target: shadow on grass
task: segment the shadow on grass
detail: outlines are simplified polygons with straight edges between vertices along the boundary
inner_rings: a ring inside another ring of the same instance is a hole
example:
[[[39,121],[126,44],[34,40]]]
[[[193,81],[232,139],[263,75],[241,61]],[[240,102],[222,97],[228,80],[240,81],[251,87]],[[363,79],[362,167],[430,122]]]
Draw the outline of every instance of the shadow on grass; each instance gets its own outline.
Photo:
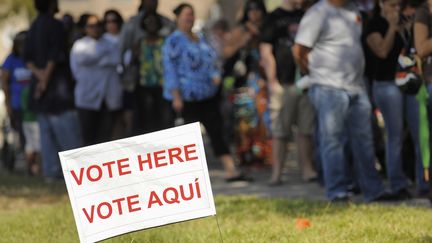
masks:
[[[29,197],[54,196],[58,196],[63,195],[67,193],[65,183],[61,180],[48,184],[44,182],[42,178],[38,177],[29,177],[29,176],[12,173],[0,173],[0,195],[10,197]]]
[[[303,200],[272,199],[266,199],[244,196],[237,196],[233,197],[224,197],[222,198],[216,197],[216,207],[225,213],[224,214],[238,213],[238,210],[249,210],[244,214],[254,214],[258,216],[260,212],[264,212],[268,213],[271,212],[291,217],[309,217],[319,215],[331,214],[332,215],[342,213],[350,208],[353,204],[345,203],[333,203]]]
[[[421,236],[414,239],[412,239],[412,242],[424,243],[428,243],[432,242],[432,236],[428,236],[430,235],[426,236]]]

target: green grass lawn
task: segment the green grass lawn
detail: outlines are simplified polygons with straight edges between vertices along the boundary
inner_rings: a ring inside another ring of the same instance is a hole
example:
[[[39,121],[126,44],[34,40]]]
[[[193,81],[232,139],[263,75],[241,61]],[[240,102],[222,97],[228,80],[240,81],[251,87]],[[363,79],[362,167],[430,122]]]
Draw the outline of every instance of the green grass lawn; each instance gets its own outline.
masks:
[[[432,242],[432,210],[428,208],[418,208],[405,205],[381,205],[331,204],[320,202],[297,201],[278,199],[261,199],[253,197],[235,196],[216,196],[217,215],[222,234],[223,242],[406,242]],[[71,209],[64,185],[60,184],[45,185],[38,180],[21,178],[16,176],[6,176],[0,174],[0,242],[78,242],[78,237]],[[209,217],[128,234],[105,241],[107,242],[222,242],[215,217]],[[298,217],[310,219],[311,227],[301,230],[297,229],[295,222]]]

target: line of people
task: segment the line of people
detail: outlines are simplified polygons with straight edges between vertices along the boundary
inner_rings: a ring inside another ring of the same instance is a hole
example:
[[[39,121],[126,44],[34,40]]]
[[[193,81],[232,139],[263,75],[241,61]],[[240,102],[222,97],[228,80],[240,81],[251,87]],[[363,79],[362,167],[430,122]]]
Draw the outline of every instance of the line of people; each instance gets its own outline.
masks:
[[[53,17],[58,10],[57,0],[34,0],[39,14],[27,32],[17,35],[13,51],[3,66],[2,82],[9,114],[16,124],[16,129],[23,132],[28,149],[28,160],[34,174],[38,172],[33,153],[42,150],[42,174],[47,178],[61,178],[61,172],[57,152],[122,137],[155,131],[173,126],[175,120],[181,117],[186,123],[200,121],[208,133],[214,153],[222,162],[227,182],[252,179],[238,166],[256,163],[272,164],[272,172],[268,186],[278,186],[282,184],[283,165],[287,158],[289,140],[295,135],[302,176],[305,181],[315,181],[321,177],[330,201],[347,201],[355,189],[360,189],[366,201],[374,201],[412,198],[409,182],[402,167],[402,151],[405,120],[412,139],[415,157],[409,161],[415,169],[416,192],[418,196],[430,196],[430,183],[425,176],[422,164],[424,154],[420,140],[419,101],[414,93],[403,92],[395,80],[402,55],[416,51],[424,60],[424,75],[427,85],[432,65],[429,32],[431,27],[429,2],[418,5],[398,0],[377,0],[374,11],[360,12],[356,3],[349,0],[322,0],[316,3],[304,0],[283,0],[280,6],[268,14],[263,0],[246,0],[242,19],[231,29],[224,20],[213,22],[202,32],[194,33],[195,12],[192,5],[183,3],[174,9],[176,21],[172,21],[157,12],[158,0],[142,0],[138,14],[125,23],[117,10],[107,10],[101,21],[96,15],[86,14],[81,17],[77,28],[73,27],[71,17],[66,15],[61,22]],[[384,118],[386,135],[385,162],[377,154],[377,134],[373,128],[375,107],[379,109]],[[386,189],[376,169],[376,157],[385,168],[390,187]],[[235,145],[235,156],[229,147],[232,141]],[[40,147],[36,146],[40,136]]]

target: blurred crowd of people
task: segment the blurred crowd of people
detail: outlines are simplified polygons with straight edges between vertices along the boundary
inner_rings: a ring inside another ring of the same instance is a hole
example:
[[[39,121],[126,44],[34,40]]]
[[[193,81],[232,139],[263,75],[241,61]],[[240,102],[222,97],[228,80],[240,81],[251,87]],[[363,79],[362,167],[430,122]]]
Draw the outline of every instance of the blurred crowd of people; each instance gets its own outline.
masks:
[[[194,32],[195,13],[192,5],[183,2],[174,9],[175,21],[158,14],[158,0],[142,0],[137,14],[125,22],[118,11],[110,9],[101,17],[90,13],[81,15],[76,24],[72,16],[66,14],[60,19],[55,18],[58,8],[57,0],[34,0],[38,15],[29,30],[16,35],[12,52],[2,65],[2,87],[6,96],[6,106],[14,128],[20,135],[31,175],[41,174],[48,180],[63,177],[57,152],[111,140],[160,130],[184,123],[200,121],[209,136],[213,152],[222,162],[227,183],[242,180],[251,181],[253,174],[245,173],[241,166],[256,165],[272,165],[268,186],[281,186],[283,166],[287,158],[289,141],[295,137],[299,163],[304,181],[321,181],[330,201],[346,201],[355,193],[362,192],[366,201],[412,199],[415,184],[415,196],[430,197],[431,191],[428,175],[429,150],[428,127],[432,117],[432,98],[428,99],[427,93],[432,91],[431,75],[432,65],[432,1],[384,0],[370,1],[338,0],[283,0],[280,6],[268,14],[263,0],[246,0],[242,18],[232,27],[223,19],[208,23],[202,31]],[[407,60],[421,62],[421,66],[406,71]],[[402,74],[402,70],[423,80],[419,84]],[[384,119],[385,130],[378,125],[379,116]],[[386,174],[388,186],[383,183],[380,172]]]

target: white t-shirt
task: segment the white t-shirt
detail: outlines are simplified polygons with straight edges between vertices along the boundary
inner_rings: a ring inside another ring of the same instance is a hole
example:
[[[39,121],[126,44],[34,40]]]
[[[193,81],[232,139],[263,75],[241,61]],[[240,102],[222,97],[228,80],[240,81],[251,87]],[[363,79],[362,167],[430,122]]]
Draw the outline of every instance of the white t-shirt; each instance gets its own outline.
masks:
[[[350,1],[345,7],[336,7],[332,5],[326,0],[321,0],[307,11],[300,24],[295,40],[296,43],[308,47],[312,49],[309,55],[309,71],[310,83],[315,84],[324,85],[356,92],[364,90],[364,82],[363,78],[365,61],[361,43],[362,23],[360,14],[354,4]]]

